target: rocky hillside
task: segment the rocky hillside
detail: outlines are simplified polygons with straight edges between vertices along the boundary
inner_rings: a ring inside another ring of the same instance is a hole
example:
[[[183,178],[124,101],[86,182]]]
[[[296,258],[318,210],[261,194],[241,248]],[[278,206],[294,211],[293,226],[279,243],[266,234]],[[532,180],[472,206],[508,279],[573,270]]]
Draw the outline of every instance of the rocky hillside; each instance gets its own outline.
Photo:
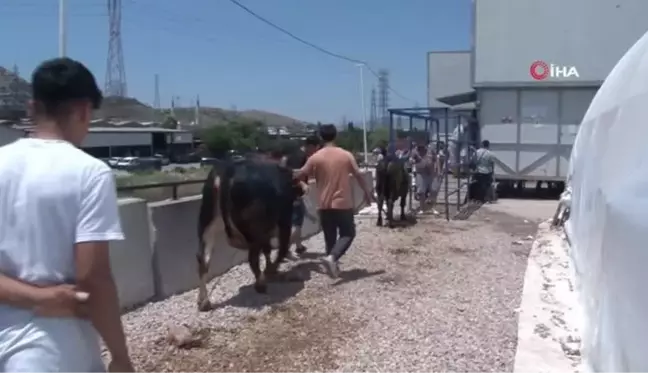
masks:
[[[200,123],[205,126],[218,125],[238,116],[249,119],[262,121],[267,125],[273,127],[303,128],[306,123],[290,117],[279,114],[257,110],[247,110],[239,111],[229,110],[213,107],[201,107],[200,112]],[[168,109],[157,110],[133,98],[106,97],[101,109],[96,112],[95,118],[109,118],[138,121],[163,121]],[[24,109],[30,94],[30,87],[28,82],[20,77],[16,78],[14,73],[0,66],[0,117],[4,106],[5,111],[10,110],[15,111],[17,107]],[[193,123],[195,110],[192,106],[191,108],[175,108],[175,118],[183,124]]]

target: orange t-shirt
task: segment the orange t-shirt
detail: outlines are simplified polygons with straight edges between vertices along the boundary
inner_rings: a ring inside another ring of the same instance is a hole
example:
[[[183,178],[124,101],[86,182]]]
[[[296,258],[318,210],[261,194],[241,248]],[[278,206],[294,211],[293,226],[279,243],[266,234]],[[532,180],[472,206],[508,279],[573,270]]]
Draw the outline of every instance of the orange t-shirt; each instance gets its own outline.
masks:
[[[313,154],[307,161],[302,170],[304,174],[315,177],[318,194],[319,209],[353,209],[352,184],[351,186],[350,173],[355,171],[359,172],[356,161],[351,153],[337,146],[326,146]]]

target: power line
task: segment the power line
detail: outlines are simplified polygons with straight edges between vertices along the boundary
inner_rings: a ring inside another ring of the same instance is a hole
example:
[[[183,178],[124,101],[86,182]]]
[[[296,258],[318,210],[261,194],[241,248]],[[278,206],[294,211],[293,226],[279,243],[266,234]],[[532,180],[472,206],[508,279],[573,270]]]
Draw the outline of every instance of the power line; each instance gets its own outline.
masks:
[[[380,78],[380,75],[365,61],[349,57],[333,52],[308,41],[298,36],[258,14],[246,6],[242,4],[237,0],[228,0],[238,7],[259,20],[281,32],[299,42],[332,57],[356,64],[363,64],[376,78]],[[388,86],[388,89],[397,96],[407,101],[416,102],[408,98],[401,94],[390,86]]]

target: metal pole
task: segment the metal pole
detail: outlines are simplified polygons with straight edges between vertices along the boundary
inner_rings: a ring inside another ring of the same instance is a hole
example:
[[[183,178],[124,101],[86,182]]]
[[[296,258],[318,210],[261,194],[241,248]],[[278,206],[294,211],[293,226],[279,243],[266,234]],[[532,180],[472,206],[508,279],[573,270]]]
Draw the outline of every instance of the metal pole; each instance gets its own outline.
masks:
[[[389,111],[389,139],[388,152],[391,156],[395,153],[394,144],[395,137],[393,125],[393,116],[394,116],[393,112]]]
[[[445,110],[445,122],[444,129],[445,133],[444,150],[444,173],[445,195],[445,208],[446,220],[448,221],[450,220],[449,213],[449,204],[448,187],[449,189],[448,174],[449,154],[447,150],[448,148],[448,122],[449,118],[448,113],[449,109],[447,107]]]
[[[457,137],[455,141],[455,153],[454,157],[455,161],[455,167],[456,172],[455,176],[457,181],[457,201],[456,205],[457,213],[460,209],[461,203],[461,168],[462,170],[461,161],[461,151],[463,135],[462,135],[460,126],[462,125],[461,121],[461,117],[457,114],[457,128],[459,128],[457,132]]]
[[[409,154],[410,158],[412,156],[413,148],[412,134],[413,130],[413,116],[409,115]],[[410,188],[410,193],[408,193],[409,197],[409,206],[410,212],[414,210],[413,205],[413,194],[411,191],[411,181],[407,188]],[[414,167],[412,167],[412,172],[410,176],[416,177],[416,174],[414,170]],[[420,201],[419,204],[421,203]]]
[[[65,57],[66,55],[67,32],[65,10],[66,0],[59,0],[59,57]]]
[[[364,68],[364,64],[357,64],[360,70],[360,84],[361,106],[362,113],[363,133],[363,140],[364,162],[366,168],[368,164],[368,145],[366,115],[365,103],[364,88],[364,79],[363,74]]]

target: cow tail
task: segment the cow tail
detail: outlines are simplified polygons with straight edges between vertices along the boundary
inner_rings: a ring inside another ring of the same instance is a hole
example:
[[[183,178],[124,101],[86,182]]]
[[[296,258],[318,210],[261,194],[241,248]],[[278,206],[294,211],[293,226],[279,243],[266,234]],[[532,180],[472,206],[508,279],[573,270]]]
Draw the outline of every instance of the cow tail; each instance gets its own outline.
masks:
[[[221,179],[220,188],[220,209],[225,231],[228,238],[232,238],[233,235],[230,218],[231,214],[230,212],[231,194],[231,183],[233,176],[234,171],[232,167],[228,164],[225,169],[223,173],[224,177]]]
[[[205,231],[212,221],[217,217],[218,211],[218,191],[215,187],[216,172],[214,168],[212,168],[207,177],[202,190],[202,197],[199,215],[198,230],[199,250],[197,255],[197,259],[199,268],[199,273],[206,272],[207,263],[205,263],[205,248],[204,235]]]

